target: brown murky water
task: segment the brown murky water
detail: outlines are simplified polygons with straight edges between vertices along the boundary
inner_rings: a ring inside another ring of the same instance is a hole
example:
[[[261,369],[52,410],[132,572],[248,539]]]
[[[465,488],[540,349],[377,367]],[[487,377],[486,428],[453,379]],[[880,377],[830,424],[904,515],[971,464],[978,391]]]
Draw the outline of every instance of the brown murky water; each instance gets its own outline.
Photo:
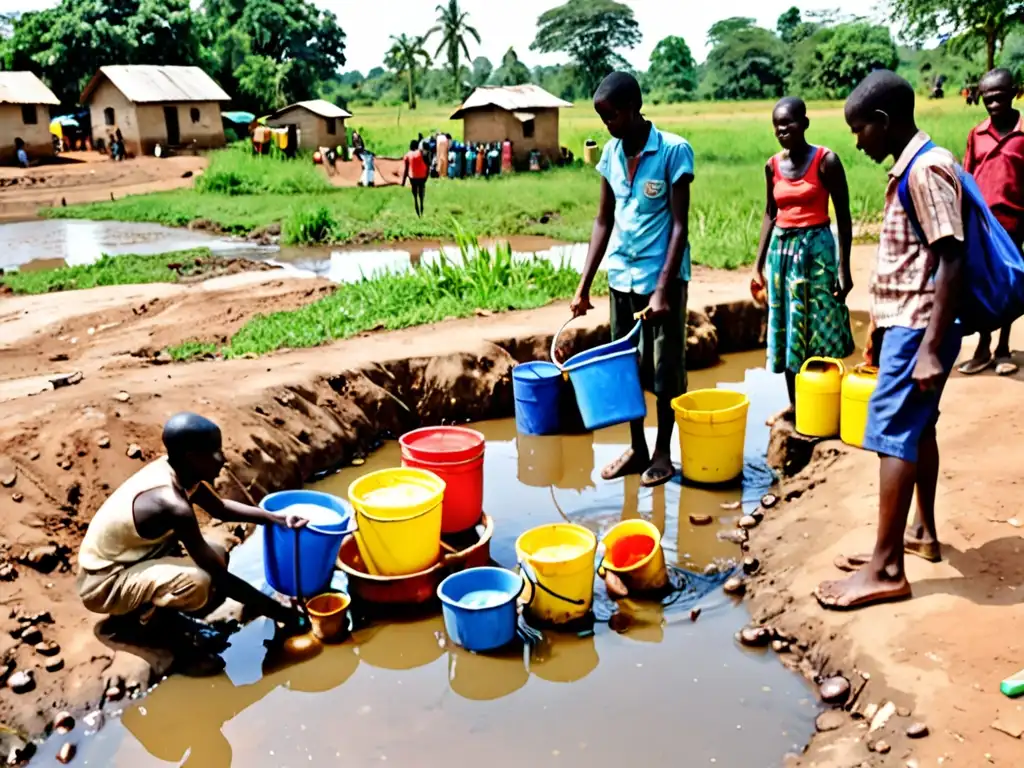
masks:
[[[732,636],[749,618],[747,611],[716,588],[695,600],[667,606],[630,600],[616,606],[633,619],[622,635],[599,623],[589,637],[546,631],[544,644],[530,653],[499,657],[476,655],[447,645],[440,616],[372,625],[310,660],[284,667],[267,658],[263,642],[272,632],[267,622],[257,621],[235,636],[226,654],[227,673],[212,679],[171,678],[91,737],[75,731],[80,753],[74,764],[101,766],[187,766],[191,768],[393,765],[420,768],[443,766],[586,765],[590,766],[673,765],[743,768],[779,766],[786,751],[797,750],[810,736],[817,707],[809,688],[771,655],[739,650]],[[718,368],[691,374],[692,389],[732,381],[753,396],[747,435],[748,464],[742,489],[711,491],[671,484],[653,491],[639,489],[636,479],[601,481],[597,471],[623,449],[628,430],[618,427],[585,436],[517,439],[511,419],[475,425],[488,437],[485,467],[485,510],[497,521],[491,556],[503,566],[515,566],[514,541],[525,528],[567,517],[600,533],[622,519],[643,516],[662,528],[668,560],[699,572],[709,563],[737,558],[738,547],[718,540],[717,531],[733,528],[740,511],[723,511],[721,503],[741,499],[745,510],[753,507],[772,479],[763,467],[766,416],[786,398],[780,378],[752,368],[763,363],[762,352],[735,356]],[[368,458],[364,466],[346,469],[314,486],[341,495],[359,474],[400,463],[393,442]],[[254,582],[262,582],[260,537],[253,538],[233,554],[232,568]],[[606,616],[614,609],[599,583],[595,611]],[[687,518],[693,513],[713,515],[716,524],[694,528]],[[42,748],[39,762],[52,761],[60,742],[51,741]],[[703,609],[698,622],[689,620],[694,603]]]

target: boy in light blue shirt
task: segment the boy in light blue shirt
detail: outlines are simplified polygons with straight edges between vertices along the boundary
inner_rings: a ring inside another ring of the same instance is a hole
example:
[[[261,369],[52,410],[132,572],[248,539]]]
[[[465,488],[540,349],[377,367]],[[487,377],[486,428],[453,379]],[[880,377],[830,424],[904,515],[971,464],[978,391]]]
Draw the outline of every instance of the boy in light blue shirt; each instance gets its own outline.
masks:
[[[595,108],[613,137],[605,147],[597,168],[602,177],[601,200],[580,285],[569,309],[578,317],[592,309],[589,292],[599,265],[607,253],[611,303],[611,329],[614,340],[625,336],[634,328],[634,313],[645,312],[641,345],[641,373],[644,386],[657,396],[658,431],[653,455],[648,451],[642,419],[631,423],[631,448],[601,471],[604,480],[640,473],[643,486],[652,487],[668,482],[675,472],[669,455],[675,419],[670,400],[686,392],[685,348],[686,344],[687,289],[691,271],[688,238],[690,186],[694,175],[693,150],[685,139],[660,131],[642,116],[642,94],[637,80],[627,72],[614,72],[601,83],[594,97]]]

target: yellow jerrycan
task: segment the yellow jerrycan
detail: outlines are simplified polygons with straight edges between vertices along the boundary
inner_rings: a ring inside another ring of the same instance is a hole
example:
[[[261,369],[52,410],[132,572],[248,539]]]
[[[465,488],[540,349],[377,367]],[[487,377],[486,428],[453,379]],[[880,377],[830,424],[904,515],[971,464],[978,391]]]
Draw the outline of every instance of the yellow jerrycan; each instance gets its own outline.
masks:
[[[837,436],[840,431],[840,410],[842,383],[846,368],[841,360],[824,357],[811,357],[805,361],[796,377],[795,397],[796,425],[797,432],[810,437],[827,438]]]
[[[863,447],[868,415],[868,404],[877,384],[878,368],[864,364],[856,366],[844,376],[842,384],[841,428],[840,437],[844,443],[859,448]]]

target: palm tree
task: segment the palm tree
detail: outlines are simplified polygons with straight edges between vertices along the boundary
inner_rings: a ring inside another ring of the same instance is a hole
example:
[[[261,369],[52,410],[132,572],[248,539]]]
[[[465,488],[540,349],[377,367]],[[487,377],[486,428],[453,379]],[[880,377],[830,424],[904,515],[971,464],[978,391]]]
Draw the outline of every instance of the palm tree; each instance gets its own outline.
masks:
[[[468,24],[468,13],[462,11],[457,0],[448,0],[447,5],[438,5],[436,9],[438,16],[436,25],[428,31],[424,38],[424,41],[440,31],[443,36],[434,56],[440,56],[442,49],[447,52],[448,65],[452,75],[454,92],[457,99],[461,96],[460,71],[460,50],[469,60],[469,55],[466,39],[471,36],[480,45],[481,39],[477,30]]]
[[[423,46],[424,42],[424,37],[416,37],[410,38],[405,34],[398,36],[390,36],[393,43],[385,57],[385,66],[394,71],[400,76],[405,74],[407,83],[409,107],[412,110],[416,109],[416,75],[417,69],[424,69],[430,66],[431,60],[429,53]]]

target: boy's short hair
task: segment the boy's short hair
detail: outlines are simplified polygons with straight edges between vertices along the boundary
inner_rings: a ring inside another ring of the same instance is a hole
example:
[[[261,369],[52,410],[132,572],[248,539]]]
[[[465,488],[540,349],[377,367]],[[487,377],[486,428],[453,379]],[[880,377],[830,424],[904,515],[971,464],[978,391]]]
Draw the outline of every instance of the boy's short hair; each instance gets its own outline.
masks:
[[[985,84],[999,82],[1004,83],[1012,88],[1016,85],[1016,79],[1013,73],[1009,70],[1005,68],[996,68],[983,75],[979,82],[979,87],[984,88]]]
[[[594,102],[606,102],[617,108],[624,108],[633,107],[638,111],[643,105],[642,91],[638,81],[632,74],[622,71],[616,71],[605,77],[598,87],[594,95]]]
[[[802,98],[793,96],[787,96],[780,99],[775,105],[773,109],[773,113],[780,108],[784,108],[790,111],[796,118],[807,118],[807,110],[805,102]]]
[[[856,117],[871,120],[874,112],[878,111],[883,112],[895,123],[906,123],[914,120],[915,95],[913,88],[906,79],[889,70],[876,70],[867,76],[854,90],[846,100],[844,111],[848,120]]]

